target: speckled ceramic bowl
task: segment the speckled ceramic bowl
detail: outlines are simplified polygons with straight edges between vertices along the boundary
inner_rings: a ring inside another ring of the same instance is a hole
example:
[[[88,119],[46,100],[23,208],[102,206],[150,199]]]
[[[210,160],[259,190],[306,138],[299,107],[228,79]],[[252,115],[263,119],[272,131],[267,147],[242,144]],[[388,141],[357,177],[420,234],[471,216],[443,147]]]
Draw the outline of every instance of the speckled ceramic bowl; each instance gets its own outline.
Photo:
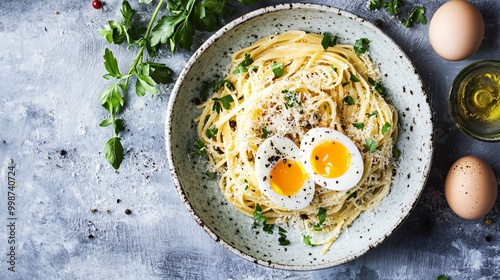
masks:
[[[384,241],[402,223],[416,203],[424,187],[430,168],[433,149],[432,125],[430,108],[424,88],[415,68],[405,54],[391,39],[370,23],[350,13],[331,7],[312,4],[284,4],[254,11],[239,18],[224,27],[207,40],[188,61],[172,91],[166,119],[166,136],[167,154],[172,176],[179,194],[196,221],[211,237],[227,249],[244,258],[269,267],[297,270],[307,270],[331,267],[355,259]],[[339,237],[325,255],[320,254],[321,246],[311,247],[303,244],[302,237],[304,233],[289,230],[288,237],[292,244],[285,247],[278,245],[277,235],[257,234],[251,227],[252,219],[240,213],[227,204],[218,187],[217,180],[209,180],[202,173],[207,170],[207,161],[193,153],[193,145],[197,135],[194,120],[199,113],[192,101],[198,94],[203,80],[221,79],[230,62],[229,54],[240,48],[247,46],[262,37],[287,30],[300,30],[317,33],[330,32],[339,36],[341,41],[352,44],[362,36],[371,40],[369,47],[373,61],[379,66],[390,101],[400,113],[400,138],[397,144],[402,153],[390,193],[375,209],[364,213],[346,230]]]

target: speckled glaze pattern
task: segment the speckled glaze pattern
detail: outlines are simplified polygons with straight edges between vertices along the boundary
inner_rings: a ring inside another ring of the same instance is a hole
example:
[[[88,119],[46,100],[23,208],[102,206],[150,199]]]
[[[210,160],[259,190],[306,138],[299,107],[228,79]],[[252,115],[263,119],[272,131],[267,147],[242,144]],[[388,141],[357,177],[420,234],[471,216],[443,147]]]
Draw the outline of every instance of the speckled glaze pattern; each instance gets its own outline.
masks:
[[[254,11],[239,18],[224,27],[207,40],[192,56],[179,76],[171,95],[166,118],[166,136],[167,156],[177,191],[198,224],[215,240],[235,254],[259,264],[280,269],[307,270],[326,268],[353,260],[385,240],[404,220],[416,203],[428,178],[433,152],[433,129],[429,100],[418,74],[411,62],[400,48],[386,35],[370,23],[355,15],[332,7],[312,4],[283,4]],[[200,113],[193,102],[203,82],[221,79],[228,68],[231,53],[250,44],[260,38],[288,30],[301,30],[317,33],[329,32],[339,36],[340,43],[354,44],[356,39],[364,37],[371,41],[369,47],[373,61],[378,65],[382,76],[382,82],[388,93],[388,99],[398,111],[400,128],[397,146],[402,152],[393,180],[392,189],[386,198],[374,209],[364,213],[348,228],[341,235],[324,256],[320,254],[321,246],[311,247],[303,244],[302,235],[307,233],[289,229],[288,235],[291,245],[284,247],[278,244],[277,237],[252,228],[252,218],[241,214],[225,201],[216,180],[210,180],[203,174],[207,169],[208,161],[193,153],[193,143],[197,138],[195,117]]]

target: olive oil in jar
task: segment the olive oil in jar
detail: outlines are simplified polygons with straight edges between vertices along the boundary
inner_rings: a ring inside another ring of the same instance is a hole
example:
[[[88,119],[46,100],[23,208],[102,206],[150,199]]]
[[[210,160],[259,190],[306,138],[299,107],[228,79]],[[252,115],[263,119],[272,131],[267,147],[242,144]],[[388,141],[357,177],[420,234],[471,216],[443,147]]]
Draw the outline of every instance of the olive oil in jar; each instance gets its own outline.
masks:
[[[470,64],[460,71],[453,81],[452,86],[449,93],[448,106],[451,118],[459,129],[467,135],[479,140],[491,142],[500,141],[500,60],[483,60]]]
[[[488,125],[496,125],[500,126],[500,73],[488,72],[480,72],[470,76],[468,80],[464,81],[459,91],[459,96],[461,113],[465,118]]]

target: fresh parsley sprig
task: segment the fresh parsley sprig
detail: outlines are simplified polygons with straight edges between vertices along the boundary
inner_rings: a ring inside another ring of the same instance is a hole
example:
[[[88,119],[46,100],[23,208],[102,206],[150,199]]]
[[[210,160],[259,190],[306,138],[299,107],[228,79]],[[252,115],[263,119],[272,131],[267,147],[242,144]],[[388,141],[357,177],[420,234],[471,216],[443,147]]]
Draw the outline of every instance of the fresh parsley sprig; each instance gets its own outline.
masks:
[[[167,4],[166,0],[159,0],[146,26],[140,24],[135,11],[128,1],[124,0],[120,8],[121,20],[110,20],[99,31],[100,35],[109,43],[118,45],[127,44],[127,49],[137,48],[137,54],[126,73],[120,71],[117,60],[110,49],[106,48],[104,54],[104,66],[107,72],[103,77],[108,80],[114,79],[114,83],[106,88],[100,95],[98,99],[109,115],[100,124],[101,128],[111,126],[113,130],[112,136],[106,143],[104,149],[105,158],[117,170],[120,166],[124,157],[124,151],[121,141],[120,134],[124,129],[125,120],[117,117],[123,109],[125,102],[125,95],[130,89],[130,81],[135,80],[133,88],[138,96],[143,96],[147,94],[158,95],[158,85],[172,82],[172,70],[164,64],[150,61],[155,58],[158,50],[164,45],[169,45],[172,53],[176,51],[177,46],[190,51],[196,30],[213,31],[218,27],[220,20],[227,12],[227,2],[223,0],[169,0]],[[245,5],[255,3],[259,0],[238,0]],[[142,4],[151,4],[154,0],[138,0]],[[159,20],[160,13],[165,13]]]

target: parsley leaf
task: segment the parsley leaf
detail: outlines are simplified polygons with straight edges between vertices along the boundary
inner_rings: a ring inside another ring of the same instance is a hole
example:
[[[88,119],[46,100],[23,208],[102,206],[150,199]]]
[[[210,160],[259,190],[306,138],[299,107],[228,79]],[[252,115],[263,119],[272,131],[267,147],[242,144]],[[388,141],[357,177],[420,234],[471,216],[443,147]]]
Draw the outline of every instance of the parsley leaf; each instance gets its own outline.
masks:
[[[217,129],[216,125],[214,125],[209,128],[208,128],[206,132],[206,136],[210,139],[212,139],[216,136],[218,132],[218,127]]]
[[[331,69],[332,68],[334,72],[337,72],[337,68],[335,66],[331,65]]]
[[[303,238],[304,245],[305,243],[306,245],[314,247],[317,244],[312,243],[311,241],[311,237],[308,235],[304,235]]]
[[[313,226],[313,229],[317,231],[321,231],[322,229],[322,227],[321,227],[324,222],[326,218],[326,212],[327,212],[326,208],[320,207],[318,210],[317,215],[318,219],[318,223],[317,224]]]
[[[214,180],[212,179],[216,179],[217,175],[217,173],[215,172],[207,172],[205,173],[204,173],[208,178]]]
[[[325,51],[328,47],[336,45],[338,37],[336,35],[330,36],[329,33],[325,32],[323,33],[323,37],[321,43],[321,44]]]
[[[220,113],[222,111],[222,107],[223,108],[227,110],[230,109],[230,103],[235,101],[234,100],[232,96],[233,95],[226,95],[226,96],[219,98],[213,98],[211,99],[215,102],[214,103],[212,107],[212,111],[216,111],[216,113]],[[221,108],[221,104],[222,102],[222,106]]]
[[[281,92],[286,96],[284,97],[285,101],[285,105],[286,109],[287,109],[299,106],[301,105],[301,102],[296,91],[289,91],[285,89]]]
[[[199,155],[202,156],[206,156],[207,154],[207,150],[204,144],[201,140],[200,141],[199,139],[195,141],[194,148],[194,152]]]
[[[356,76],[351,73],[350,74],[350,81],[355,82],[360,82],[360,81]]]
[[[228,80],[223,80],[219,81],[214,84],[213,91],[214,93],[219,91],[222,88],[226,86],[227,86],[229,90],[235,90],[235,88],[232,82]]]
[[[284,68],[283,63],[278,63],[280,64],[274,63],[273,63],[271,67],[272,70],[274,74],[277,78],[282,76],[284,73]]]
[[[350,106],[355,104],[355,102],[352,96],[348,95],[345,97],[344,97],[342,101],[343,101],[343,103]]]
[[[365,124],[363,123],[352,123],[353,126],[358,129],[363,130],[365,126]]]
[[[273,234],[273,230],[272,230],[274,226],[273,224],[265,224],[263,228],[263,231],[269,234]]]
[[[413,26],[414,23],[419,23],[424,25],[427,24],[427,20],[425,16],[425,8],[422,6],[414,6],[409,13],[406,19],[403,18],[401,21],[402,22],[404,26],[408,28]]]
[[[354,199],[358,198],[357,197],[357,191],[354,191],[354,192],[350,194],[347,198],[347,200]],[[346,192],[349,193],[349,192],[350,191]]]
[[[382,0],[370,0],[369,9],[371,11],[379,10],[384,7],[384,1]]]
[[[124,156],[123,151],[123,147],[121,143],[120,138],[116,137],[111,137],[113,138],[109,139],[105,145],[104,150],[105,157],[109,163],[114,167],[112,168],[118,169],[120,166]]]
[[[355,53],[359,56],[360,55],[366,52],[368,48],[368,46],[371,41],[366,38],[361,38],[357,40],[356,39],[354,46]]]
[[[389,127],[391,127],[391,124],[388,122],[386,122],[381,129],[381,133],[384,134],[386,134],[388,131]]]
[[[244,73],[248,72],[247,67],[251,65],[253,62],[253,60],[249,54],[245,54],[244,56],[244,60],[237,65],[235,71],[234,69],[233,74],[237,74]]]
[[[266,138],[267,138],[269,133],[266,127],[264,126],[262,126],[261,131],[262,131],[261,138],[265,139]]]
[[[396,15],[399,13],[398,10],[400,7],[401,6],[405,4],[405,1],[403,0],[388,0],[384,5],[387,12],[392,15]]]
[[[369,117],[375,116],[378,115],[378,111],[376,110],[370,113],[367,113],[366,116]]]
[[[364,147],[368,152],[373,153],[375,152],[378,146],[377,142],[371,138],[367,138],[365,141]]]
[[[286,246],[292,243],[288,240],[286,235],[287,231],[284,229],[280,227],[278,227],[279,229],[279,234],[280,236],[278,240],[279,241],[279,245],[284,246]]]
[[[393,146],[392,152],[394,157],[397,159],[400,157],[401,153],[401,151],[395,146]]]
[[[263,215],[261,205],[257,203],[254,210],[253,215],[254,222],[253,223],[254,227],[258,225],[258,223],[260,223],[265,224],[265,223],[267,220],[268,219],[264,216]]]
[[[119,113],[124,103],[124,101],[121,95],[120,90],[121,89],[120,85],[115,83],[103,91],[99,97],[101,104],[109,113],[113,115]]]
[[[377,92],[383,97],[387,96],[386,95],[385,90],[381,84],[374,80],[370,77],[368,77],[368,81],[370,85],[372,85]]]
[[[106,79],[110,79],[108,78],[113,77],[117,78],[121,77],[121,74],[119,70],[117,61],[112,52],[107,48],[106,47],[104,57],[103,55],[104,60],[104,64],[105,68],[108,72],[104,77]]]
[[[448,280],[448,277],[447,276],[443,274],[444,275],[440,275],[435,279],[438,280]]]

